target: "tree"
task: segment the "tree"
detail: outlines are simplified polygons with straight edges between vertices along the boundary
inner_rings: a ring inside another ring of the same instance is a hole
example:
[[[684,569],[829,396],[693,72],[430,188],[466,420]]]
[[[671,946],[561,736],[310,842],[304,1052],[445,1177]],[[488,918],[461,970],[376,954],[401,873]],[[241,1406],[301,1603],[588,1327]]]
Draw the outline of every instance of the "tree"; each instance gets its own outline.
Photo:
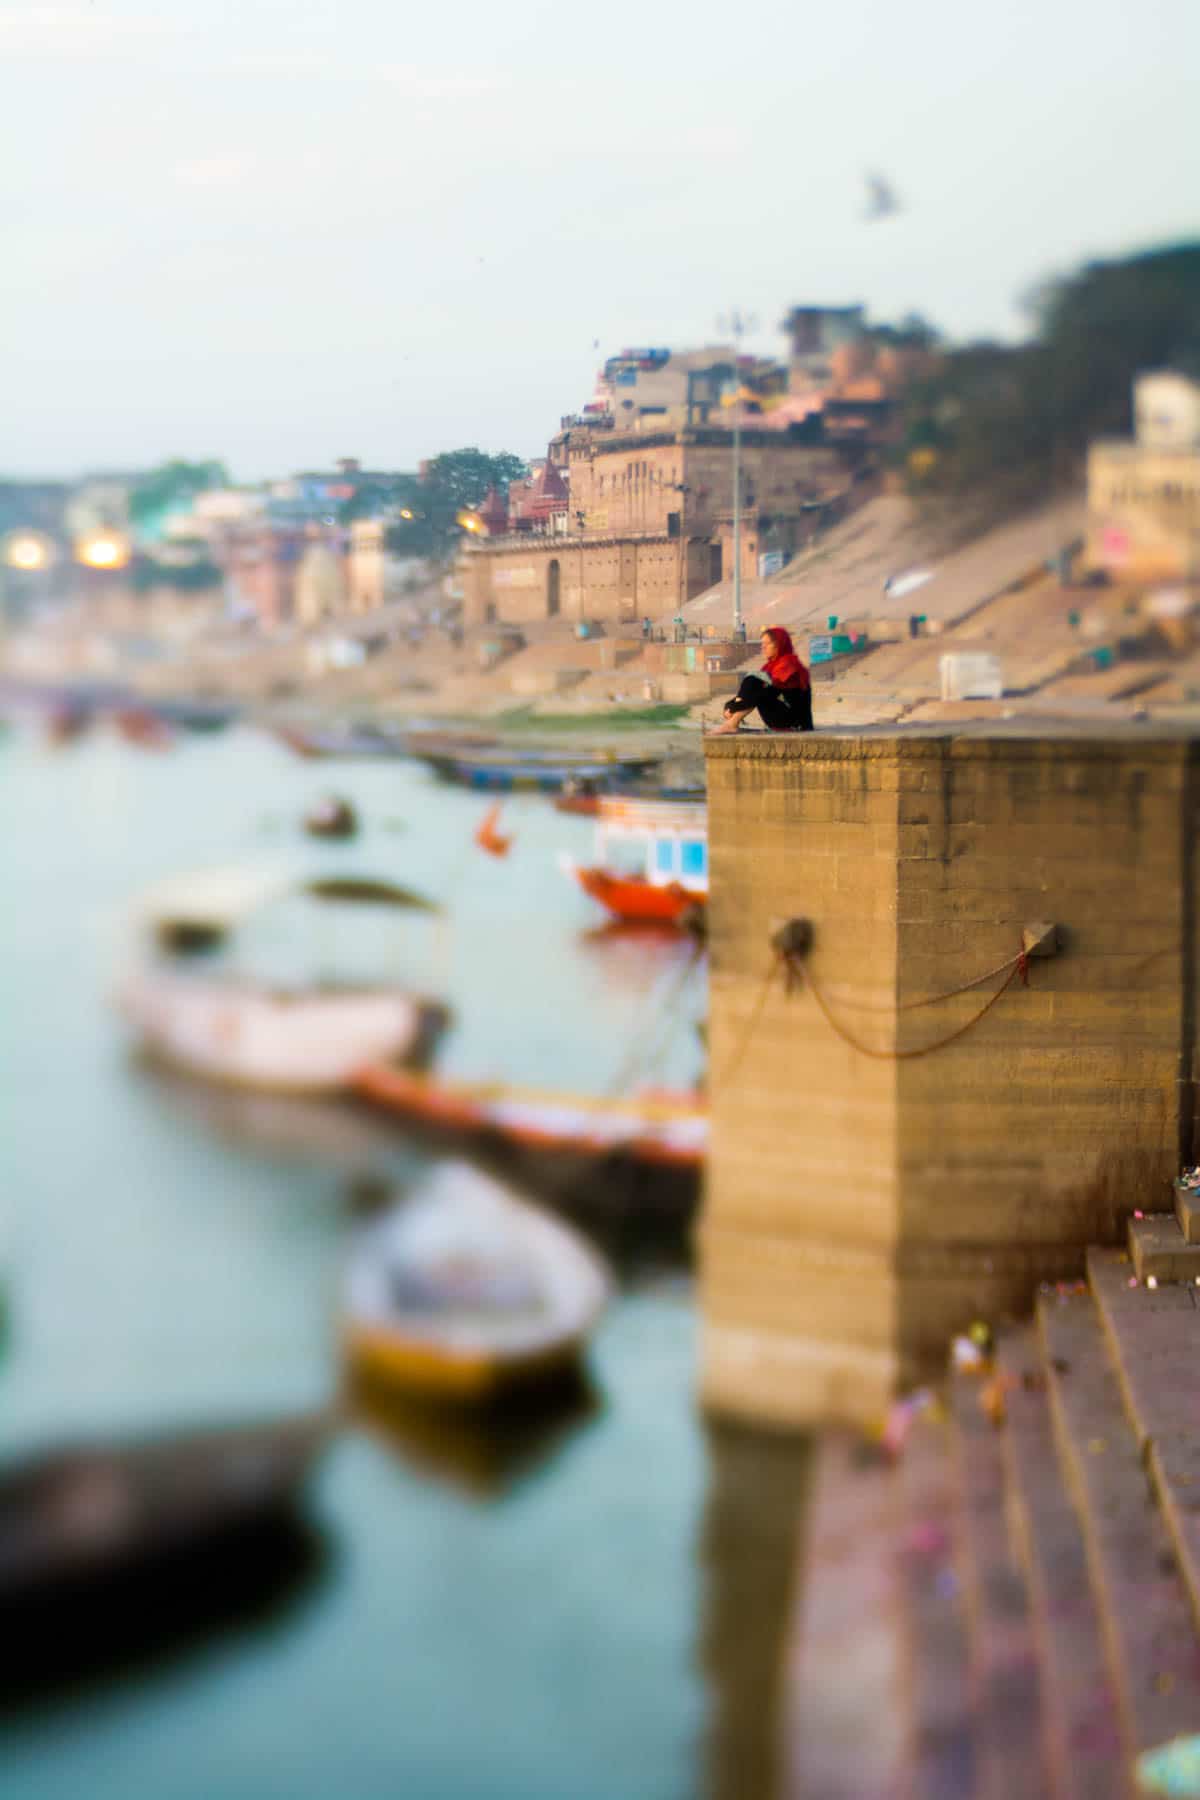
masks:
[[[507,451],[491,456],[473,446],[439,455],[426,465],[423,481],[426,490],[460,509],[477,507],[492,485],[505,497],[512,481],[523,478],[527,473],[527,465],[519,458]]]
[[[1132,382],[1140,371],[1169,366],[1200,374],[1200,243],[1172,246],[1118,261],[1090,263],[1073,274],[1043,283],[1027,301],[1036,334],[1018,346],[977,344],[946,351],[930,379],[913,385],[904,398],[900,457],[913,492],[955,503],[963,528],[973,528],[1045,498],[1080,474],[1088,442],[1098,437],[1131,431]]]
[[[1119,261],[1090,263],[1072,275],[1043,283],[1027,301],[1048,357],[1059,410],[1077,438],[1131,430],[1131,386],[1137,373],[1168,366],[1200,375],[1200,242],[1172,246]]]
[[[216,460],[197,462],[175,459],[159,466],[145,475],[128,497],[131,522],[144,534],[153,535],[172,511],[184,509],[199,493],[228,485],[229,479],[225,464]]]
[[[401,509],[412,514],[410,520],[403,517],[388,531],[388,547],[398,554],[446,559],[452,554],[459,537],[458,515],[479,505],[491,486],[505,496],[511,483],[526,476],[528,465],[512,453],[488,454],[473,446],[438,455],[426,464],[410,498],[401,502]]]

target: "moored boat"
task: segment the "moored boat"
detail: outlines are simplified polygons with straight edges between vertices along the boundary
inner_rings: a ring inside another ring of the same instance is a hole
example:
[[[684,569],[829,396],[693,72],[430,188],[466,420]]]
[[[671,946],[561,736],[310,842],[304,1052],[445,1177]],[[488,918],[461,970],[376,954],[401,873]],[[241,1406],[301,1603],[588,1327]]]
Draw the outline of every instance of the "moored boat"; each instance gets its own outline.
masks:
[[[331,1420],[323,1414],[268,1424],[199,1431],[143,1442],[82,1446],[43,1454],[0,1470],[0,1597],[7,1604],[89,1578],[129,1571],[288,1512],[295,1504],[316,1457],[328,1438]]]
[[[173,1066],[206,1079],[279,1092],[306,1093],[332,1092],[348,1087],[359,1069],[381,1058],[402,1058],[426,1047],[435,1021],[444,1024],[446,1012],[399,988],[334,982],[287,987],[229,972],[180,970],[164,963],[149,962],[130,971],[118,987],[117,1004],[147,1052]]]
[[[344,1339],[347,1361],[356,1376],[421,1400],[485,1405],[574,1367],[610,1296],[612,1283],[603,1261],[577,1233],[466,1164],[446,1164],[377,1221],[362,1228],[353,1247],[346,1277]]]
[[[304,895],[323,902],[435,911],[436,904],[416,891],[386,879],[349,873],[303,878],[278,868],[233,865],[189,872],[165,878],[143,892],[133,913],[136,932],[152,940],[158,948],[171,954],[212,950],[225,944],[237,927],[252,915],[289,896]]]
[[[469,757],[456,752],[415,751],[440,779],[479,791],[560,793],[570,784],[587,784],[597,791],[627,784],[656,765],[657,757],[639,757],[550,755],[540,750],[481,753]]]
[[[503,1141],[524,1151],[606,1157],[621,1153],[634,1163],[698,1172],[707,1154],[709,1130],[708,1109],[698,1095],[635,1095],[624,1098],[606,1098],[524,1088],[513,1084],[454,1081],[377,1062],[361,1069],[353,1080],[354,1091],[371,1102],[436,1131],[463,1139],[482,1138]]]
[[[689,925],[706,908],[708,887],[706,807],[701,804],[602,795],[598,803],[594,862],[582,867],[566,856],[560,859],[564,872],[618,921],[673,926]]]
[[[298,724],[284,724],[274,728],[274,735],[296,754],[306,758],[322,759],[343,758],[353,759],[394,758],[408,755],[407,747],[402,739],[372,725],[344,725],[310,726]]]
[[[212,699],[177,697],[159,697],[155,703],[155,709],[168,723],[188,732],[199,733],[214,733],[223,730],[239,716],[239,708],[235,702]]]

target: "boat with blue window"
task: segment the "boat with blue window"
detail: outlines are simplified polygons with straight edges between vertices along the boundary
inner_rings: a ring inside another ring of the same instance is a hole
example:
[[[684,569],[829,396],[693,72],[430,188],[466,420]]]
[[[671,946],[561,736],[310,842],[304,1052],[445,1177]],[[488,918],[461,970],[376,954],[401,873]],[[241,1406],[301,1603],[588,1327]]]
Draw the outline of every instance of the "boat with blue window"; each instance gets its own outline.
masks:
[[[600,796],[598,805],[594,862],[584,867],[565,857],[561,864],[570,877],[615,918],[624,922],[686,928],[703,915],[708,893],[707,813],[703,803],[640,799],[624,796]]]

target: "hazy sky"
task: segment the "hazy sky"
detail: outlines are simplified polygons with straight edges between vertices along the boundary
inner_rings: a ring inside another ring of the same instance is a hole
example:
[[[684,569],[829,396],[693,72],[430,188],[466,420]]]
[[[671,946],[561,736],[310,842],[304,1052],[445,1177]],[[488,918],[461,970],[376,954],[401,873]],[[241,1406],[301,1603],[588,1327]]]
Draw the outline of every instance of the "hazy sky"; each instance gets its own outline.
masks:
[[[790,303],[863,301],[882,318],[917,307],[955,335],[1019,330],[1014,301],[1040,274],[1196,231],[1200,177],[1200,6],[1193,0],[848,1],[840,5],[553,0],[428,4],[383,0],[0,0],[5,257],[0,314],[7,367],[0,423],[0,474],[72,472],[85,465],[136,466],[172,455],[224,456],[243,480],[351,455],[396,468],[464,442],[537,454],[563,413],[587,401],[600,359],[625,345],[704,343],[732,303],[759,316],[761,348],[780,348],[775,326]],[[864,171],[883,170],[905,202],[899,217],[864,223]]]

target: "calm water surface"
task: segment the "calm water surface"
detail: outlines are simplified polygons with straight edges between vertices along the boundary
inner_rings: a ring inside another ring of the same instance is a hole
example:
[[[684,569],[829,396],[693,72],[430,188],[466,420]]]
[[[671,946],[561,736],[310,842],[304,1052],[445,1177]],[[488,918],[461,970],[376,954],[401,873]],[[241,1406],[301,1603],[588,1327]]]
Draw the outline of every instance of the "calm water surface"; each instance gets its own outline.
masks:
[[[407,1179],[424,1160],[386,1121],[345,1120],[335,1108],[248,1108],[133,1065],[106,995],[124,952],[128,902],[145,883],[178,870],[246,860],[387,875],[448,903],[444,916],[367,915],[289,906],[256,922],[239,953],[258,968],[384,971],[452,1000],[458,1019],[440,1060],[455,1072],[601,1090],[622,1070],[659,997],[676,993],[685,946],[593,935],[597,917],[554,866],[557,852],[586,853],[591,827],[529,797],[505,806],[514,851],[500,863],[471,850],[483,800],[438,786],[415,764],[303,764],[261,735],[237,731],[154,757],[101,734],[54,754],[21,733],[0,747],[3,962],[0,1025],[0,1225],[12,1274],[12,1325],[0,1372],[0,1449],[7,1454],[58,1439],[250,1417],[324,1401],[335,1387],[334,1296],[346,1231],[345,1173],[365,1158]],[[658,1273],[627,1286],[596,1338],[591,1362],[596,1403],[504,1469],[475,1444],[447,1454],[361,1428],[340,1438],[312,1484],[311,1509],[325,1555],[274,1616],[222,1630],[72,1694],[51,1694],[3,1727],[0,1791],[35,1800],[152,1796],[154,1800],[372,1800],[405,1792],[426,1800],[615,1800],[766,1792],[775,1665],[789,1573],[799,1455],[744,1435],[704,1431],[693,1406],[694,1321],[687,1281]],[[295,829],[300,811],[330,786],[353,797],[369,823],[357,845],[312,846]],[[694,1076],[703,993],[692,979],[653,1076],[678,1081]]]

